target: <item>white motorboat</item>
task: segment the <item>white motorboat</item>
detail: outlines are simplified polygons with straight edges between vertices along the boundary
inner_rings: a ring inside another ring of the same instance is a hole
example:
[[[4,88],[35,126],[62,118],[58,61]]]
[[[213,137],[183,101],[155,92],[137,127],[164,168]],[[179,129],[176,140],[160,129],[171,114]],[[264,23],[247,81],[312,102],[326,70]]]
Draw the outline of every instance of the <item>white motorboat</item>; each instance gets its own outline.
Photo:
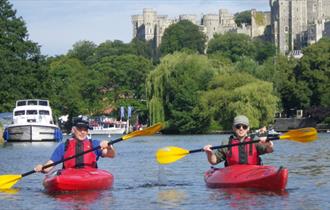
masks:
[[[50,105],[48,100],[36,99],[27,99],[25,100],[20,100],[16,101],[16,106],[13,111],[13,122],[5,128],[4,135],[4,139],[9,142],[44,141],[60,141],[62,138],[62,134],[60,129],[54,122]]]
[[[91,119],[89,124],[92,129],[89,129],[89,134],[94,135],[98,135],[103,134],[101,135],[107,134],[105,135],[120,134],[125,134],[123,133],[127,132],[127,128],[128,122],[124,121],[117,121],[111,118],[106,118],[100,117],[102,118],[95,119]]]

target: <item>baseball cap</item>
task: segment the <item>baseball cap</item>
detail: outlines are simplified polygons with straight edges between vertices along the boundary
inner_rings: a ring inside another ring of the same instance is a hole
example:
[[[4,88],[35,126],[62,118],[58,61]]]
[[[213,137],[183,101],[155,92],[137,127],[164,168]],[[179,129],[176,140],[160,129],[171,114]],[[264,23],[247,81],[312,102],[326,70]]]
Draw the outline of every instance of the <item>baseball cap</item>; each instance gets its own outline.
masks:
[[[89,126],[89,122],[87,120],[80,118],[79,118],[75,120],[74,125],[75,127],[80,128],[93,129]]]
[[[240,124],[246,125],[249,126],[249,119],[244,115],[239,115],[235,117],[233,123],[234,126]]]

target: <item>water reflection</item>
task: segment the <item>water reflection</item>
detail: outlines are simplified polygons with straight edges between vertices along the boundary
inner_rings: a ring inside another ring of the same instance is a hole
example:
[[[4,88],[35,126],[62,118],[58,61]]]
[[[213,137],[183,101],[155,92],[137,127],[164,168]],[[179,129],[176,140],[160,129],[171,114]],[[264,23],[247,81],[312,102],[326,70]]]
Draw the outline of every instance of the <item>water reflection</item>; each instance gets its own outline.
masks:
[[[18,193],[20,189],[16,188],[12,188],[10,189],[0,189],[0,195],[3,194],[9,194],[10,195]]]
[[[290,192],[286,191],[267,191],[254,189],[242,188],[220,188],[218,189],[213,189],[213,193],[210,194],[210,198],[211,202],[219,201],[220,200],[224,200],[228,202],[228,205],[234,208],[240,209],[244,209],[248,206],[254,206],[261,207],[262,205],[261,200],[267,200],[272,197],[277,196],[288,197]]]
[[[169,189],[165,190],[161,190],[158,192],[157,201],[158,202],[167,206],[176,207],[180,206],[180,205],[186,201],[188,196],[186,194],[184,191],[176,189]]]
[[[57,201],[64,202],[81,203],[88,204],[92,203],[96,201],[101,197],[102,193],[102,191],[73,191],[75,192],[70,192],[52,193],[51,194],[45,193],[50,197],[56,199]]]

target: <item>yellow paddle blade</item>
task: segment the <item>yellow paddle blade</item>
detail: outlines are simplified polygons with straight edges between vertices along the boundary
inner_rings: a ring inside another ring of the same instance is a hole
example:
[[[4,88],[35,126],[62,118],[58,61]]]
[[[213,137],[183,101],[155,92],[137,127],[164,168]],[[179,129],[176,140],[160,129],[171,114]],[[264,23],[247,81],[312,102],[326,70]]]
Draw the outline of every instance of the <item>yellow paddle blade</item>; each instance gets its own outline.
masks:
[[[133,137],[140,136],[152,135],[161,130],[163,126],[162,123],[157,123],[152,126],[142,130],[138,130],[130,133],[122,137],[122,140],[126,140]]]
[[[156,158],[159,164],[168,164],[176,161],[184,157],[188,154],[189,154],[189,151],[181,148],[172,146],[168,146],[160,149],[156,152]]]
[[[1,175],[0,178],[0,187],[1,191],[3,189],[10,189],[15,183],[16,185],[16,182],[20,180],[23,177],[20,175],[14,175],[8,174],[10,175]]]
[[[282,140],[283,139],[287,139],[295,141],[302,143],[306,143],[314,141],[318,138],[317,135],[317,131],[316,129],[312,127],[307,127],[309,128],[303,128],[289,131],[278,137]]]

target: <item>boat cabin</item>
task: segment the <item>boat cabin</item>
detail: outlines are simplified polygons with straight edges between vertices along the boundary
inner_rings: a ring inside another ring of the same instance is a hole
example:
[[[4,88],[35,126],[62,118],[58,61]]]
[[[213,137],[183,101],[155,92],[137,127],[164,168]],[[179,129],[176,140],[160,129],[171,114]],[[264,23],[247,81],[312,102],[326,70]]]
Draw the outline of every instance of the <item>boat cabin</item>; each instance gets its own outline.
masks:
[[[48,100],[36,99],[29,99],[25,100],[19,100],[16,102],[16,106],[14,110],[13,111],[13,124],[37,123],[44,124],[54,124],[51,108],[50,108]]]

